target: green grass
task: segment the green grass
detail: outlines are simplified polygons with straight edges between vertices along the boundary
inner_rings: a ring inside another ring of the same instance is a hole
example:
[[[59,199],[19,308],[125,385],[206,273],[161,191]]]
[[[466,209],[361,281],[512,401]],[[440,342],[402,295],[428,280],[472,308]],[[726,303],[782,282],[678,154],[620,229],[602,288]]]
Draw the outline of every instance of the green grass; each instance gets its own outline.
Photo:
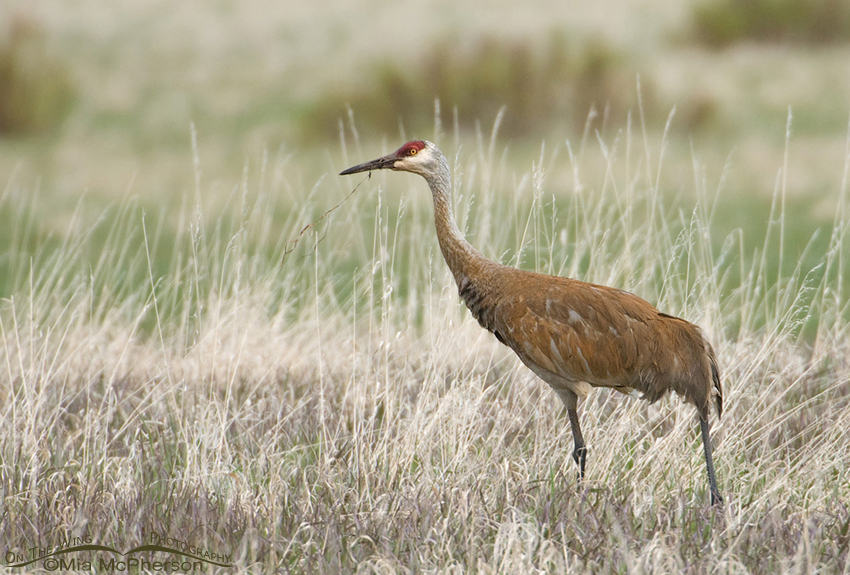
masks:
[[[592,152],[547,151],[515,178],[494,143],[446,150],[455,169],[457,215],[476,247],[503,262],[631,289],[667,311],[699,323],[715,343],[723,369],[725,416],[714,428],[718,474],[727,506],[711,510],[694,410],[673,396],[651,406],[606,390],[595,391],[581,409],[590,453],[587,482],[578,486],[567,424],[556,397],[464,311],[436,244],[426,184],[407,174],[377,173],[322,221],[322,213],[345,199],[358,180],[327,177],[290,204],[286,176],[269,181],[249,172],[224,202],[198,194],[174,214],[147,213],[130,200],[109,208],[94,226],[71,222],[67,234],[51,237],[39,231],[37,203],[6,191],[0,208],[21,226],[3,234],[4,295],[0,303],[0,423],[10,430],[0,441],[0,542],[15,554],[74,535],[127,551],[153,531],[182,537],[233,556],[235,571],[332,572],[709,572],[839,572],[848,564],[850,389],[847,384],[846,205],[837,198],[835,226],[825,225],[805,258],[797,258],[797,207],[778,190],[773,207],[715,192],[699,172],[689,193],[671,194],[658,185],[665,142],[644,142],[627,128],[599,170]],[[725,232],[744,209],[767,225],[759,232]],[[356,141],[364,158],[380,151]],[[299,237],[306,223],[320,222]]]
[[[693,7],[693,32],[698,40],[714,46],[724,46],[743,41],[778,42],[795,42],[813,45],[846,42],[850,41],[850,8],[840,0],[750,0],[743,2],[723,0],[704,0]]]

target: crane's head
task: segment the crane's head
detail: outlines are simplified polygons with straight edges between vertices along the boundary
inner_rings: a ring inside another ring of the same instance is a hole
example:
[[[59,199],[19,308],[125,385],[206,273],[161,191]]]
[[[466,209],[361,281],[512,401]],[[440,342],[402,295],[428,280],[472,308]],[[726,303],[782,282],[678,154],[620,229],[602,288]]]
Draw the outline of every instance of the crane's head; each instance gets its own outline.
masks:
[[[406,171],[426,176],[435,173],[438,169],[442,155],[433,143],[421,140],[408,142],[394,152],[378,159],[357,165],[341,172],[340,175],[346,175],[380,169],[390,169],[396,171]]]

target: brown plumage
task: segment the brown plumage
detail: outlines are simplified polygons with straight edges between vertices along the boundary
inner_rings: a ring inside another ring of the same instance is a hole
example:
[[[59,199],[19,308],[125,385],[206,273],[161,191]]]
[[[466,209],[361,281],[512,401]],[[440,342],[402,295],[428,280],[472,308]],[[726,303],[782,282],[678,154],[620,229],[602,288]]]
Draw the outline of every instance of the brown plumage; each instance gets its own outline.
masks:
[[[433,196],[436,228],[441,250],[458,286],[459,294],[480,325],[494,334],[499,341],[511,348],[528,367],[555,390],[567,408],[575,443],[573,455],[583,479],[587,452],[580,428],[577,410],[579,397],[585,397],[593,387],[609,387],[625,393],[638,392],[650,402],[656,401],[669,391],[673,391],[698,408],[712,504],[723,502],[716,484],[710,441],[708,421],[713,398],[719,418],[722,411],[722,389],[714,351],[698,327],[682,319],[662,313],[644,300],[626,291],[565,278],[534,273],[502,265],[487,259],[467,242],[460,232],[452,215],[450,175],[447,160],[431,142],[416,141],[406,144],[392,154],[345,170],[342,175],[378,169],[388,169],[418,173],[428,181]]]

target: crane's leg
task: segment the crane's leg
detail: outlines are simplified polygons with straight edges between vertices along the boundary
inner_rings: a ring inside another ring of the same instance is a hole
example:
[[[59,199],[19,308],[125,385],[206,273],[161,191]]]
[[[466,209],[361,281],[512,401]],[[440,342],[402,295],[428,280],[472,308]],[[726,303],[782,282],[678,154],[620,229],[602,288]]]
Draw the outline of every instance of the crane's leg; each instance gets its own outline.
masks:
[[[700,416],[700,423],[706,463],[708,475],[711,498],[711,505],[723,504],[723,499],[719,492],[713,463],[711,442],[709,434],[709,424],[705,417]]]
[[[585,474],[585,468],[587,451],[580,428],[579,420],[578,416],[577,409],[568,409],[568,413],[574,439],[574,446],[573,459],[578,464],[580,471],[579,479],[583,481]]]
[[[585,468],[587,451],[581,431],[577,410],[578,396],[572,390],[566,389],[557,389],[556,391],[567,409],[574,440],[574,446],[573,459],[579,467],[580,473],[579,479],[582,480],[585,474]]]

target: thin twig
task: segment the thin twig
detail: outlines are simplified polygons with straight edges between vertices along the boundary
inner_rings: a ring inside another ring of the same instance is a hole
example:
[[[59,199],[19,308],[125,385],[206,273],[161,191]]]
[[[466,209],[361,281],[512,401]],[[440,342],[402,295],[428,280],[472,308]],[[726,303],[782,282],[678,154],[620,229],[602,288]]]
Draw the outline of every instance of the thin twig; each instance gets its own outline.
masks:
[[[307,230],[312,229],[323,221],[326,217],[337,209],[352,196],[364,181],[371,178],[371,172],[369,172],[367,178],[358,183],[347,196],[338,203],[323,213],[319,219],[304,226],[295,238],[287,241],[284,248],[284,252],[281,260],[281,264],[285,263],[287,258],[296,248],[299,242]],[[315,251],[318,245],[326,236],[327,232],[316,241],[312,251]]]

